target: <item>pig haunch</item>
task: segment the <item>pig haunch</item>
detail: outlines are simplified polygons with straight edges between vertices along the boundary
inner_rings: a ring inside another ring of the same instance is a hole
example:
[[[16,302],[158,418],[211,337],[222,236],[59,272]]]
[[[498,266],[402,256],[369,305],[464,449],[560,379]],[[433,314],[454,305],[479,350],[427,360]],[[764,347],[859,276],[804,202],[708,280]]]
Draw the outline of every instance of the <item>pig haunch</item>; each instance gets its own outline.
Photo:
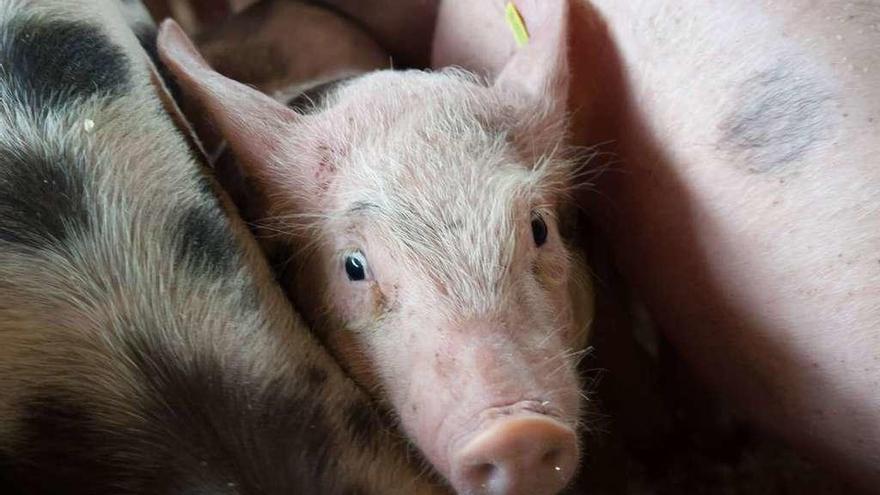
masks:
[[[409,464],[404,446],[294,315],[241,223],[227,217],[194,153],[165,111],[154,83],[160,82],[131,27],[150,48],[149,22],[138,2],[66,0],[36,2],[5,0],[0,1],[0,324],[0,492],[7,494],[135,494],[442,493]]]
[[[576,471],[581,456],[576,433],[584,404],[576,364],[586,341],[592,311],[591,289],[582,257],[570,247],[564,221],[571,211],[568,196],[578,165],[564,144],[566,125],[565,2],[547,2],[540,12],[530,11],[534,33],[530,44],[517,53],[490,84],[465,71],[373,71],[320,89],[285,106],[262,93],[214,72],[175,25],[165,24],[159,38],[160,53],[185,95],[209,117],[234,153],[251,195],[247,213],[270,256],[276,260],[292,299],[341,363],[398,417],[405,432],[458,492],[472,494],[556,494]]]

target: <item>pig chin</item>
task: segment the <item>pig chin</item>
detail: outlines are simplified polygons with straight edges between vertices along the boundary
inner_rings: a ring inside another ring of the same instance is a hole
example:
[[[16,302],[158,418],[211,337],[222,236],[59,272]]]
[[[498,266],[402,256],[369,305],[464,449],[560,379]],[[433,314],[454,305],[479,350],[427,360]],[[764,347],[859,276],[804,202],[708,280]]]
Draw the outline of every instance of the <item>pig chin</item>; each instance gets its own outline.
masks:
[[[434,466],[447,478],[458,493],[497,495],[554,495],[566,486],[579,466],[579,452],[575,423],[578,417],[580,402],[579,388],[573,371],[565,370],[565,376],[556,376],[555,383],[541,383],[550,373],[525,377],[522,369],[510,374],[515,379],[493,383],[494,372],[487,376],[476,368],[460,362],[456,371],[447,369],[437,373],[423,373],[427,369],[438,369],[431,366],[414,367],[409,394],[397,407],[405,427]]]

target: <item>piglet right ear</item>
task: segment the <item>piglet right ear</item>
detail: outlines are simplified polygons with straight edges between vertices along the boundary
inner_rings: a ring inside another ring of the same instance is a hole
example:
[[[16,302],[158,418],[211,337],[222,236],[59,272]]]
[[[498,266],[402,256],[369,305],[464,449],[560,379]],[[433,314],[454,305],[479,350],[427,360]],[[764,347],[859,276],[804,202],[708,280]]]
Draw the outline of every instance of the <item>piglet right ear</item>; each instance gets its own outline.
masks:
[[[567,56],[569,14],[569,0],[518,0],[516,3],[519,8],[517,13],[524,22],[524,27],[530,34],[530,38],[525,45],[517,49],[498,75],[495,83],[496,87],[507,88],[537,99],[548,98],[561,108],[565,106],[569,82]],[[508,3],[513,9],[514,2]]]
[[[302,117],[292,110],[254,89],[219,74],[210,67],[177,23],[172,20],[166,20],[160,26],[157,43],[161,60],[175,77],[185,95],[193,100],[200,109],[217,128],[237,157],[250,169],[261,168],[279,154],[283,138],[292,124]]]

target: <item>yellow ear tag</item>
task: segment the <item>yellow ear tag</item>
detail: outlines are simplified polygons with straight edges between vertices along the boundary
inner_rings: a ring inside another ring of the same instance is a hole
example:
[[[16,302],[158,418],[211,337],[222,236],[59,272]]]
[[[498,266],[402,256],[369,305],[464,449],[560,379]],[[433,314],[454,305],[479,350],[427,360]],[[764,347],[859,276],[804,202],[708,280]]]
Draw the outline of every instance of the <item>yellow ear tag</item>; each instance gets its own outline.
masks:
[[[513,2],[508,2],[505,11],[505,17],[518,47],[522,47],[528,44],[529,40],[529,34],[518,9]]]

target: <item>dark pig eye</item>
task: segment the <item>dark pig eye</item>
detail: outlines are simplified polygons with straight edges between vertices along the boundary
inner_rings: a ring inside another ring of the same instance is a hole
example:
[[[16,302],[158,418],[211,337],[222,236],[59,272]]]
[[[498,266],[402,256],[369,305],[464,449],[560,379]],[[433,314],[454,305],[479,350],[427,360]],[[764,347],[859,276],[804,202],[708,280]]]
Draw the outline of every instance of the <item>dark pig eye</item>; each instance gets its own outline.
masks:
[[[345,270],[350,281],[362,281],[366,279],[366,260],[364,255],[359,250],[346,256],[344,262]]]
[[[531,223],[532,232],[534,241],[537,247],[540,247],[546,243],[548,234],[547,225],[539,213],[533,213]]]

